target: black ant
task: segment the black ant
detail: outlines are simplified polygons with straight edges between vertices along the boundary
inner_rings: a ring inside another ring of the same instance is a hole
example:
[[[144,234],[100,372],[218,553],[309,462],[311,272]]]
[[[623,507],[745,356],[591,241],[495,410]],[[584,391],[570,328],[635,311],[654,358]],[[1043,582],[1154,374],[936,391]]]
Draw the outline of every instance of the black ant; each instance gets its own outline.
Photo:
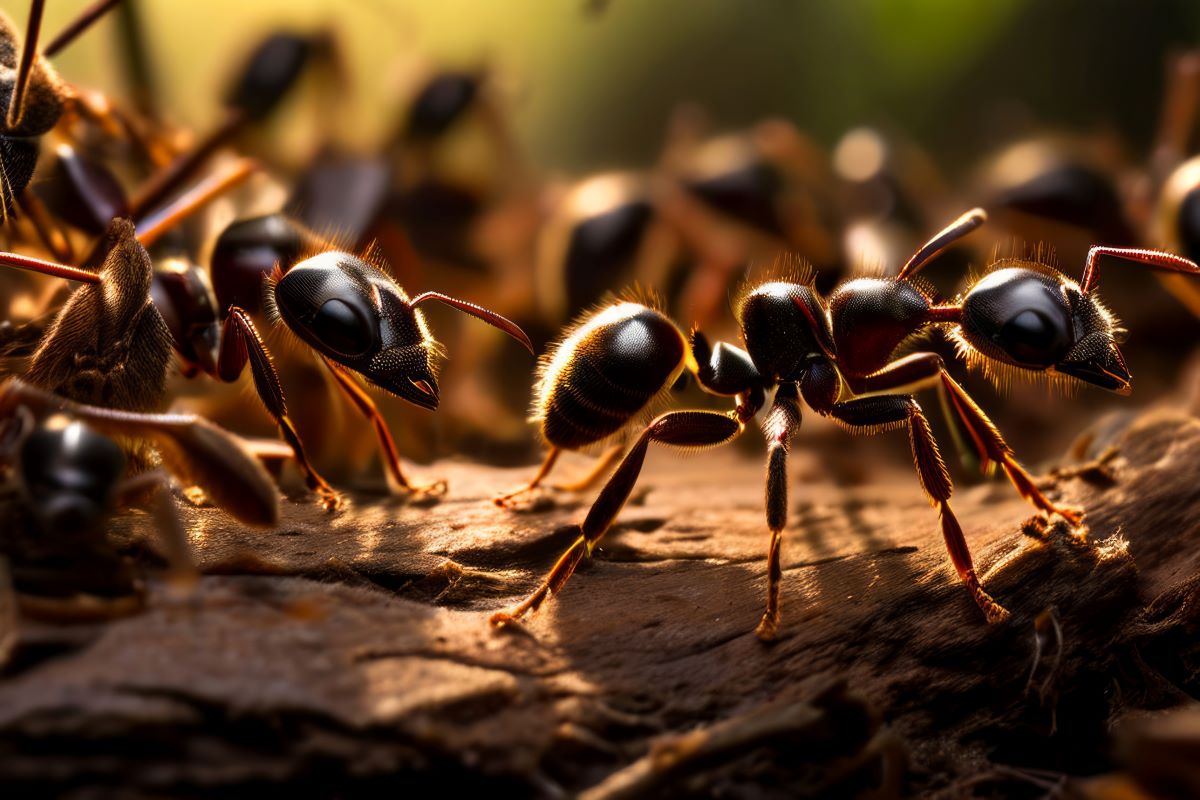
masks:
[[[418,306],[431,301],[445,303],[501,329],[533,353],[531,341],[515,323],[482,307],[434,291],[410,298],[388,274],[362,257],[331,249],[295,263],[279,259],[291,250],[295,236],[308,247],[321,240],[295,223],[254,228],[258,243],[267,249],[274,272],[266,282],[251,272],[233,283],[243,290],[258,280],[267,311],[319,355],[340,389],[375,428],[390,482],[398,489],[422,493],[440,493],[446,488],[442,480],[427,486],[410,484],[401,469],[397,449],[381,413],[354,375],[422,408],[433,410],[439,405],[435,363],[440,351]],[[341,497],[309,462],[288,410],[275,367],[248,310],[234,303],[227,306],[219,334],[214,336],[191,303],[206,295],[184,285],[180,289],[185,301],[172,306],[176,330],[192,332],[175,349],[186,357],[185,344],[200,352],[216,346],[210,369],[203,366],[210,356],[202,356],[194,366],[224,382],[235,382],[249,363],[257,393],[292,450],[310,489],[317,491],[327,509],[341,506]],[[148,257],[133,239],[128,223],[114,224],[121,237],[110,248],[123,241],[123,257],[110,257],[113,267],[128,271],[130,261],[143,267],[115,282],[129,303],[142,298],[137,308],[124,309],[125,330],[136,332],[133,324],[152,326],[145,334],[118,337],[125,350],[109,348],[106,363],[119,359],[123,372],[133,373],[132,386],[141,392],[134,405],[121,396],[122,407],[144,408],[148,400],[161,395],[169,342],[161,315],[145,316],[150,309]],[[104,275],[13,254],[0,254],[0,263],[82,281],[104,284]],[[87,325],[75,325],[70,304],[59,314],[60,327],[94,339],[96,332]],[[64,365],[62,380],[78,380]],[[88,319],[104,319],[94,309]],[[136,275],[142,276],[142,283],[133,286]],[[36,353],[32,369],[39,368]],[[147,372],[138,382],[139,369]],[[143,370],[153,361],[154,370]]]
[[[410,298],[388,274],[362,257],[331,249],[288,267],[280,264],[267,284],[266,305],[273,315],[322,358],[342,392],[375,427],[390,482],[397,488],[416,493],[440,493],[445,490],[444,480],[426,486],[410,483],[401,469],[397,449],[382,415],[354,375],[421,408],[435,411],[439,402],[436,361],[441,352],[418,306],[431,301],[443,303],[480,319],[510,335],[533,354],[532,342],[514,322],[477,305],[436,292],[426,292]],[[249,362],[257,392],[293,450],[310,487],[318,492],[327,508],[338,507],[340,498],[310,464],[288,415],[283,395],[272,362],[248,312],[237,306],[230,306],[224,323],[217,374],[225,381],[234,381]]]
[[[195,416],[134,413],[75,403],[12,378],[0,386],[0,472],[12,480],[4,490],[17,501],[0,504],[5,532],[0,537],[0,551],[10,559],[23,610],[39,617],[112,616],[137,609],[143,600],[126,566],[104,539],[103,526],[119,506],[144,503],[153,492],[157,497],[150,507],[155,513],[171,579],[186,585],[197,576],[186,536],[169,495],[172,478],[203,489],[218,507],[248,525],[270,527],[278,521],[278,494],[268,474],[235,436]],[[151,441],[161,455],[163,468],[134,473],[122,447],[113,437]],[[62,574],[64,565],[79,565],[79,569]]]
[[[952,564],[989,622],[999,622],[1009,615],[981,586],[963,533],[950,505],[951,481],[925,416],[912,391],[937,386],[949,393],[951,408],[965,426],[982,461],[1001,466],[1018,492],[1038,509],[1080,524],[1081,511],[1056,505],[1042,494],[987,416],[945,370],[941,356],[923,351],[896,358],[898,345],[925,330],[938,326],[957,339],[965,357],[989,370],[1077,379],[1119,393],[1128,393],[1131,378],[1115,341],[1116,322],[1094,294],[1101,258],[1118,257],[1168,271],[1200,274],[1200,267],[1185,258],[1158,251],[1093,246],[1079,284],[1046,264],[1024,259],[1003,260],[952,304],[936,304],[913,278],[934,256],[984,223],[987,215],[975,208],[922,245],[894,278],[861,278],[840,284],[826,300],[813,289],[811,277],[795,276],[749,285],[733,304],[745,350],[720,341],[714,348],[700,331],[693,331],[690,350],[681,331],[662,314],[632,302],[606,306],[586,316],[545,363],[537,393],[543,431],[552,449],[535,482],[545,474],[560,448],[576,448],[619,432],[688,367],[708,393],[736,398],[737,409],[726,413],[698,410],[672,411],[657,417],[640,433],[579,527],[579,536],[528,599],[492,617],[493,625],[506,624],[537,608],[563,585],[610,527],[633,488],[652,442],[692,448],[717,445],[733,440],[765,404],[768,390],[776,390],[762,426],[767,442],[768,597],[757,633],[764,641],[776,637],[779,621],[780,546],[787,513],[786,453],[801,420],[801,402],[854,432],[871,433],[907,426],[919,481],[938,511]]]

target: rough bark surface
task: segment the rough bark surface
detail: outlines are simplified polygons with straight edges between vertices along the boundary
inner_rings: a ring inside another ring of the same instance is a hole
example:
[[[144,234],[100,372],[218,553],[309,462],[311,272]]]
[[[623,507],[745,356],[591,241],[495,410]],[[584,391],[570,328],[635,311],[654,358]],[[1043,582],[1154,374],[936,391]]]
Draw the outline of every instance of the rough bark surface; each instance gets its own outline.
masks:
[[[910,473],[888,471],[847,489],[822,478],[821,464],[800,445],[793,457],[780,641],[766,646],[753,636],[765,594],[763,465],[726,449],[686,459],[652,454],[638,494],[596,555],[542,611],[517,630],[492,630],[487,616],[529,592],[570,539],[589,498],[559,498],[518,514],[493,507],[489,497],[529,474],[451,462],[426,470],[449,478],[451,495],[429,506],[361,493],[347,511],[327,517],[310,502],[285,502],[285,522],[273,533],[246,531],[215,510],[185,508],[204,576],[192,595],[152,583],[146,612],[105,624],[55,625],[19,619],[15,647],[0,682],[0,784],[18,789],[165,795],[258,790],[269,785],[350,794],[382,788],[547,796],[588,791],[591,798],[699,792],[743,796],[849,793],[876,786],[912,794],[1038,796],[1051,775],[1084,776],[1111,770],[1109,726],[1131,712],[1182,705],[1200,692],[1196,630],[1200,609],[1200,421],[1159,412],[1098,436],[1092,449],[1111,447],[1104,461],[1044,478],[1050,496],[1087,508],[1087,542],[1057,520],[1043,521],[1001,480],[960,489],[954,501],[989,592],[1014,613],[1006,625],[986,626],[948,563],[937,520]],[[112,535],[130,554],[152,564],[149,517],[135,512],[120,517]]]

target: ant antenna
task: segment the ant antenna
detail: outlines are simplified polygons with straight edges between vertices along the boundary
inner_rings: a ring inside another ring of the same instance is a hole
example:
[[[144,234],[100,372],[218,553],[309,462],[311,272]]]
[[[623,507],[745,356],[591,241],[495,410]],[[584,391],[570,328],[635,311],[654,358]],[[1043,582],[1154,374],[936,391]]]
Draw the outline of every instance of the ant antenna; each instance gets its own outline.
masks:
[[[43,56],[52,57],[65,48],[96,21],[121,2],[121,0],[98,0],[82,12],[57,35],[53,39],[42,51]]]
[[[959,239],[974,231],[986,222],[988,214],[981,208],[975,208],[965,213],[933,237],[914,253],[900,270],[897,280],[904,280],[914,275],[932,259]]]
[[[515,323],[496,313],[472,303],[448,296],[438,292],[425,292],[412,299],[409,303],[410,307],[415,309],[421,303],[431,300],[436,300],[473,316],[501,330],[519,342],[532,354],[536,355],[533,345],[526,334]]]
[[[10,129],[18,126],[23,116],[25,97],[32,72],[33,63],[38,53],[38,43],[45,4],[45,0],[32,0],[27,28],[6,120],[6,124]]]

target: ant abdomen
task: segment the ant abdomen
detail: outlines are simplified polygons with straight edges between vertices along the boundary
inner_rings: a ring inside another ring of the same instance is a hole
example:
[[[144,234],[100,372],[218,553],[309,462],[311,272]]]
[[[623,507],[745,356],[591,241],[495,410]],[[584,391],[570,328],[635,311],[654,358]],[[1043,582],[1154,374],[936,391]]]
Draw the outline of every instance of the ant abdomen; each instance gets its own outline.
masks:
[[[1200,156],[1184,162],[1171,174],[1162,190],[1157,217],[1157,237],[1159,244],[1194,261],[1200,257]]]
[[[78,422],[74,422],[62,428],[38,428],[31,432],[23,442],[19,456],[23,486],[30,500],[35,515],[46,532],[54,534],[75,533],[88,530],[102,518],[111,504],[114,488],[125,472],[126,464],[123,452],[115,442]]]
[[[686,362],[687,346],[682,332],[663,313],[639,303],[621,302],[598,311],[576,328],[556,351],[546,365],[542,376],[536,416],[541,420],[542,432],[549,444],[562,449],[579,449],[603,440],[622,429],[678,378]]]

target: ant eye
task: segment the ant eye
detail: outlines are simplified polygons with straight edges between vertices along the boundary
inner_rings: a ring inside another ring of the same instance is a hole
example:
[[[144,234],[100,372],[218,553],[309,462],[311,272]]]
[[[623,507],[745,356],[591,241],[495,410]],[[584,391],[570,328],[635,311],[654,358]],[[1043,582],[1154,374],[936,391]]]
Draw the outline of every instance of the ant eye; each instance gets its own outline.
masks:
[[[338,298],[333,298],[325,302],[317,311],[312,322],[312,329],[324,344],[339,354],[349,357],[364,355],[371,347],[375,338],[371,326],[353,306]]]
[[[1033,309],[1025,309],[1007,321],[996,336],[998,344],[1008,353],[1018,361],[1027,364],[1036,364],[1053,363],[1055,357],[1069,342],[1069,336],[1060,319],[1055,319],[1039,310]]]

